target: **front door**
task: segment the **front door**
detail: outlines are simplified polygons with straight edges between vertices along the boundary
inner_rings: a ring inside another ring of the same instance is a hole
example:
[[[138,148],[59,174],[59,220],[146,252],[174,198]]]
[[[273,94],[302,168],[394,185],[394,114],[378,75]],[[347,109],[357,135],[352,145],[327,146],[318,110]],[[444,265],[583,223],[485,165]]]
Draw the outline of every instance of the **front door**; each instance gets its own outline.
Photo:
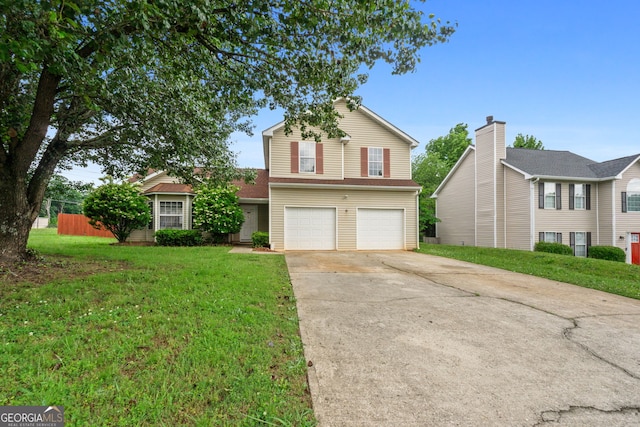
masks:
[[[240,233],[240,242],[252,242],[252,234],[258,230],[258,212],[257,205],[243,205],[243,212],[245,220],[242,226]]]
[[[631,263],[633,264],[640,265],[640,233],[632,233],[631,236]]]

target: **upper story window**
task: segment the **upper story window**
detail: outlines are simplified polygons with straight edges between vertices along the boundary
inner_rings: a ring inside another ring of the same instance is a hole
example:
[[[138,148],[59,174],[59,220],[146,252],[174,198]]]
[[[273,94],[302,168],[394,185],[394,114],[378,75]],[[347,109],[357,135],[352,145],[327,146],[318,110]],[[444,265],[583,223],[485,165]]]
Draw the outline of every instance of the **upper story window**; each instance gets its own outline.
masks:
[[[368,176],[383,176],[383,149],[375,147],[368,147]]]
[[[560,209],[560,191],[561,189],[560,184],[553,182],[541,182],[539,187],[540,195],[540,200],[539,207],[542,209]]]
[[[183,202],[177,201],[160,201],[159,218],[159,229],[183,229]]]
[[[312,142],[300,141],[292,141],[290,145],[290,150],[291,160],[290,164],[291,168],[290,171],[294,174],[300,173],[315,174],[323,174],[323,164],[324,160],[323,147],[324,144]]]
[[[376,177],[391,178],[391,151],[389,148],[369,147],[360,147],[360,155],[361,177]]]
[[[316,143],[312,142],[299,142],[299,172],[304,173],[316,173]]]
[[[590,194],[591,184],[569,184],[569,210],[591,210],[590,201]]]
[[[636,178],[632,178],[627,185],[627,189],[626,194],[627,195],[623,194],[623,212],[627,211],[632,212],[640,212],[640,179]]]

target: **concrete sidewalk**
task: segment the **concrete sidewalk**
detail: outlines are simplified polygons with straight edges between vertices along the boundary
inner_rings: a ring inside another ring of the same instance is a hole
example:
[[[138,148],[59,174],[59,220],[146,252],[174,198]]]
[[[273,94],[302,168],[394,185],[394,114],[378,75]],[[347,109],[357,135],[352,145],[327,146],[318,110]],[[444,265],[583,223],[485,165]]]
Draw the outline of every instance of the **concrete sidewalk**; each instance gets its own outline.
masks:
[[[447,259],[409,252],[301,252],[285,254],[296,296],[306,359],[311,362],[309,378],[314,410],[321,426],[603,426],[640,425],[640,301],[556,282]]]

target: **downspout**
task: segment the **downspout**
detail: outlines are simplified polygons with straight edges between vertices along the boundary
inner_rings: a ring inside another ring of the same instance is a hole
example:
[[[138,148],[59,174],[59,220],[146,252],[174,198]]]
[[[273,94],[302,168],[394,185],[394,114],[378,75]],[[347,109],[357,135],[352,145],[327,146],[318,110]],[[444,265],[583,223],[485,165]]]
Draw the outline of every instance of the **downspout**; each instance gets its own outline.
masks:
[[[599,200],[599,182],[597,182],[596,184],[595,182],[596,206],[596,237],[597,245],[600,245],[600,230],[599,213],[600,209]]]
[[[503,219],[502,217],[503,225],[503,248],[507,248],[507,190],[507,172],[505,167],[503,165]]]
[[[539,182],[539,177],[534,180],[530,180],[530,240],[530,251],[533,251],[535,246],[535,211],[536,213],[535,206],[535,184]]]
[[[616,203],[616,182],[614,179],[612,182],[612,198],[611,202],[612,212],[612,228],[611,233],[612,231],[612,241],[611,245],[616,247],[616,237],[617,233],[616,228],[616,208],[617,210]]]

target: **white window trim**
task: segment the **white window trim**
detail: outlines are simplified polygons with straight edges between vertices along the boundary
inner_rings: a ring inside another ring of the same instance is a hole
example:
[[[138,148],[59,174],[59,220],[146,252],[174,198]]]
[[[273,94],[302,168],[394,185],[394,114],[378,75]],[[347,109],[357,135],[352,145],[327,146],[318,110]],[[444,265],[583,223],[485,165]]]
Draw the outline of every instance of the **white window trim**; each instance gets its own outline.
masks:
[[[299,173],[311,174],[315,174],[317,169],[316,148],[316,143],[308,141],[300,141],[298,144],[298,163],[299,161],[298,169]],[[303,170],[303,159],[312,159],[312,171]],[[311,156],[303,156],[303,146],[307,146],[311,147]]]
[[[384,149],[381,147],[368,147],[368,159],[367,157],[368,162],[367,166],[368,170],[368,177],[384,177]],[[381,165],[379,169],[380,173],[378,174],[372,174],[372,167],[371,167],[373,163]],[[372,160],[372,150],[379,150],[380,160]]]
[[[640,206],[630,203],[630,198],[633,196],[640,196],[640,179],[636,178],[632,178],[629,182],[626,189],[626,199],[627,197],[626,204],[627,212],[632,212],[636,213],[640,212]],[[632,206],[638,208],[636,209],[632,209]]]
[[[586,185],[582,183],[575,183],[573,189],[574,187],[574,199],[573,206],[574,210],[586,210]],[[582,191],[582,195],[578,197],[578,193],[577,190],[578,186],[580,187]],[[578,200],[582,200],[582,206],[578,208]]]
[[[574,232],[574,252],[575,256],[580,257],[586,257],[587,255],[587,232],[581,231],[577,232]],[[583,247],[584,249],[584,255],[578,255],[578,247]],[[583,236],[583,241],[584,243],[579,245],[578,242],[578,236],[579,234]]]
[[[185,203],[182,201],[169,200],[159,201],[159,206],[158,219],[159,217],[158,225],[158,229],[184,229],[184,209]],[[176,204],[180,203],[180,213],[172,213],[168,214],[166,213],[162,213],[163,209],[162,205],[165,203]],[[163,227],[162,222],[163,218],[179,218],[180,227]]]
[[[556,189],[556,183],[554,182],[544,182],[544,209],[556,210],[556,202],[557,198]],[[553,206],[549,206],[547,200],[548,194],[553,194]],[[553,191],[552,192],[548,192],[547,190],[547,186],[553,187]]]

